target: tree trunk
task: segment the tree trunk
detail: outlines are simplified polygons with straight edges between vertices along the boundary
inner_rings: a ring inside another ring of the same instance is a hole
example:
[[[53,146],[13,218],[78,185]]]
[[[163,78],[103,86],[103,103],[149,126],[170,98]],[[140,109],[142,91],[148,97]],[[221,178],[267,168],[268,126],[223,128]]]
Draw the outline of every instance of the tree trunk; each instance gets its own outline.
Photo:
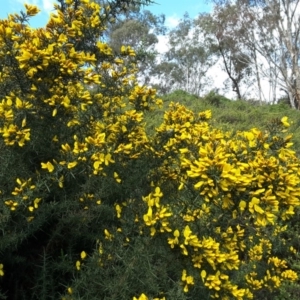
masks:
[[[256,50],[255,47],[253,52],[254,54],[254,60],[256,73],[256,77],[258,86],[259,98],[259,102],[261,106],[262,104],[262,93],[261,82],[259,72],[257,58]]]
[[[227,62],[225,55],[221,46],[219,44],[219,50],[220,52],[224,63],[225,69],[228,75],[232,82],[233,86],[233,91],[235,91],[237,95],[237,97],[240,101],[242,99],[239,86],[239,81],[233,77]]]

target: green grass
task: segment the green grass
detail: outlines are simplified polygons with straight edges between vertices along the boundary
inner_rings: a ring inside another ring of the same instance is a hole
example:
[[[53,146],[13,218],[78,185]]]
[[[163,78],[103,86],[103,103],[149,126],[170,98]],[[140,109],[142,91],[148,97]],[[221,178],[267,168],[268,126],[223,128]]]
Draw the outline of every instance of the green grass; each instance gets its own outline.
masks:
[[[287,131],[293,134],[293,147],[299,155],[300,153],[300,125],[299,110],[291,109],[288,105],[280,104],[271,105],[266,103],[259,105],[255,102],[240,100],[235,101],[231,100],[212,92],[201,98],[180,90],[162,97],[164,103],[162,108],[153,112],[148,112],[145,117],[148,132],[153,133],[158,125],[162,122],[163,118],[164,112],[168,107],[171,102],[179,102],[196,113],[201,111],[210,109],[212,112],[212,117],[211,124],[215,127],[228,131],[234,131],[248,130],[255,127],[261,130],[267,129],[269,124],[275,119],[280,119],[284,116],[287,116],[292,126]]]

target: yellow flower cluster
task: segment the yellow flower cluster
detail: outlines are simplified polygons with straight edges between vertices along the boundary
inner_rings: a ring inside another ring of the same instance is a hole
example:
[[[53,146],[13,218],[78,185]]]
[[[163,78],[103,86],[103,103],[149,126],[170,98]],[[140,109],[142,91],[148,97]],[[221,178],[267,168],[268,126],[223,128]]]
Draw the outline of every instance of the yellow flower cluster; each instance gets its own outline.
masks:
[[[189,275],[188,276],[186,270],[183,270],[182,275],[181,281],[182,280],[184,284],[184,292],[188,292],[189,285],[194,285],[194,280],[193,276]]]
[[[143,197],[143,201],[147,202],[148,209],[147,213],[143,216],[144,221],[146,225],[150,227],[151,232],[151,236],[154,236],[158,228],[159,232],[170,232],[171,230],[169,226],[169,223],[168,218],[173,215],[172,214],[169,210],[169,208],[164,206],[160,204],[160,199],[163,195],[159,187],[156,187],[154,192],[149,194],[147,197]]]
[[[254,290],[258,290],[263,288],[267,288],[272,291],[273,290],[279,288],[284,280],[296,281],[299,278],[296,272],[288,268],[287,261],[274,256],[270,256],[267,262],[269,266],[269,268],[264,275],[259,276],[257,272],[254,271],[245,276],[246,280],[249,285]],[[262,257],[258,255],[254,259],[258,260],[258,261],[262,260]],[[269,253],[270,255],[270,250]]]
[[[85,251],[82,251],[80,255],[81,259],[82,260],[77,260],[75,265],[77,270],[79,271],[80,270],[82,265],[82,261],[87,257],[87,255]]]
[[[188,276],[183,269],[184,289],[187,293],[197,280],[202,279],[206,287],[213,291],[212,296],[224,299],[254,299],[256,291],[267,287],[271,290],[278,288],[284,280],[297,280],[297,274],[291,270],[285,261],[273,255],[270,236],[276,236],[283,230],[277,228],[276,223],[285,221],[293,216],[295,208],[299,206],[300,187],[299,162],[290,147],[290,137],[285,138],[283,146],[274,152],[279,139],[255,129],[233,135],[210,127],[207,122],[211,115],[210,111],[200,113],[198,117],[181,105],[172,103],[169,110],[165,114],[163,123],[157,130],[158,145],[155,149],[155,154],[164,159],[160,167],[160,187],[172,181],[179,191],[170,207],[171,214],[168,220],[169,232],[160,232],[166,236],[171,249],[179,248],[183,256],[190,257],[190,267],[202,270],[198,279],[195,272]],[[245,275],[246,283],[235,284],[231,275],[235,272],[242,272],[246,265],[257,264],[264,261],[268,266],[259,278],[255,272]],[[156,223],[153,217],[152,206],[155,207],[155,202],[148,195],[149,211],[143,218],[148,227]],[[254,237],[248,229],[254,226],[257,233]],[[186,199],[186,194],[195,199],[192,203]],[[282,125],[286,127],[287,118],[282,118]],[[265,236],[266,227],[269,233],[269,237]],[[249,255],[244,257],[245,249]],[[165,201],[161,197],[159,203]],[[156,232],[152,229],[152,236]]]
[[[155,90],[138,85],[135,78],[136,66],[132,63],[125,66],[126,57],[134,57],[134,51],[129,47],[122,47],[122,59],[114,57],[111,47],[97,39],[106,27],[101,20],[101,7],[96,2],[82,1],[73,14],[76,4],[72,1],[67,1],[65,11],[60,10],[56,5],[56,12],[52,13],[45,28],[34,29],[21,22],[17,15],[12,15],[6,20],[0,20],[0,58],[8,58],[4,61],[15,61],[15,65],[8,64],[3,66],[0,75],[0,84],[13,85],[13,82],[20,82],[13,90],[9,90],[0,101],[0,132],[6,145],[23,147],[31,141],[32,128],[42,121],[56,119],[49,129],[53,132],[52,141],[61,146],[60,156],[41,162],[39,167],[51,173],[52,180],[58,184],[60,188],[64,188],[65,174],[70,170],[74,172],[88,162],[92,162],[92,166],[89,170],[90,175],[106,175],[106,169],[115,162],[115,158],[126,156],[130,159],[137,159],[148,146],[149,142],[143,124],[143,110],[152,109],[152,105],[161,102],[155,98]],[[86,126],[87,134],[84,138],[73,134],[73,145],[62,136],[62,127],[73,131],[81,126]],[[83,51],[86,36],[93,36],[95,46],[90,50]],[[34,5],[25,5],[27,16],[32,17],[40,10]],[[5,203],[12,211],[20,204],[18,199],[7,199]],[[33,204],[28,207],[31,212],[38,207],[39,197],[36,197]],[[114,176],[116,183],[123,182],[116,170]],[[125,95],[134,109],[123,109],[127,104]],[[114,86],[107,88],[107,82],[111,83],[113,79]],[[97,63],[97,57],[101,57],[101,63]],[[108,95],[104,93],[105,89],[109,90]],[[128,90],[127,96],[124,91]]]

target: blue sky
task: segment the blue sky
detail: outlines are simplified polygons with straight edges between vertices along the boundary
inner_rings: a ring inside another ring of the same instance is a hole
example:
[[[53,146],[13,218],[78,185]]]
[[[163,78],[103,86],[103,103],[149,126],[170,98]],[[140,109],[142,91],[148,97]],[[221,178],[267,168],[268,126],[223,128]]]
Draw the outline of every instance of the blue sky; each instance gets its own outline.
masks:
[[[207,12],[211,10],[212,5],[207,4],[205,0],[153,0],[157,4],[152,4],[146,7],[146,9],[151,10],[155,14],[159,15],[160,14],[165,14],[167,19],[167,20],[172,18],[177,19],[182,18],[185,12],[189,13],[190,17],[195,18],[200,12]]]
[[[205,0],[153,0],[157,3],[144,8],[151,11],[155,14],[166,14],[166,25],[170,26],[175,25],[178,20],[183,16],[185,12],[188,12],[191,17],[195,17],[199,12],[209,11],[210,7],[211,6],[207,5]],[[22,10],[24,10],[24,3],[33,4],[38,5],[41,10],[39,14],[31,19],[30,25],[36,27],[40,27],[45,25],[51,12],[53,8],[53,3],[57,2],[54,0],[26,0],[28,1],[20,0],[1,0],[0,18],[2,19],[7,17],[8,14],[13,13],[18,13]],[[5,5],[2,4],[4,1]]]
[[[34,27],[41,27],[45,25],[49,17],[51,10],[53,10],[53,3],[57,3],[56,2],[55,0],[1,0],[1,2],[5,2],[5,5],[1,5],[0,14],[0,19],[7,18],[8,14],[13,13],[20,13],[21,10],[25,11],[24,3],[30,4],[34,4],[38,6],[40,8],[41,12],[37,15],[31,18],[30,25]]]

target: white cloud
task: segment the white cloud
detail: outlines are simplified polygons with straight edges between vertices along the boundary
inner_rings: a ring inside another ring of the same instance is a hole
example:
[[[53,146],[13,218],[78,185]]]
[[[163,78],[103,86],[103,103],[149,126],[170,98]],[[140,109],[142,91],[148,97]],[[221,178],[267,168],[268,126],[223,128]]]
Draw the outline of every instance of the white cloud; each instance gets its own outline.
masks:
[[[42,0],[43,4],[43,8],[45,12],[50,13],[50,11],[54,10],[53,9],[53,7],[56,1],[52,0]]]
[[[158,38],[158,42],[155,47],[155,48],[160,54],[167,52],[169,48],[168,39],[168,37],[167,36],[159,35],[156,37]],[[172,29],[178,25],[180,21],[180,18],[176,15],[171,15],[173,16],[168,16],[165,21],[165,25],[170,29]]]
[[[175,27],[179,24],[180,20],[180,16],[179,18],[177,15],[174,15],[166,17],[165,24],[167,27],[171,28]]]
[[[155,46],[156,51],[160,52],[158,53],[163,53],[167,52],[168,48],[169,50],[168,43],[168,37],[166,36],[159,35],[158,38],[158,42]]]

